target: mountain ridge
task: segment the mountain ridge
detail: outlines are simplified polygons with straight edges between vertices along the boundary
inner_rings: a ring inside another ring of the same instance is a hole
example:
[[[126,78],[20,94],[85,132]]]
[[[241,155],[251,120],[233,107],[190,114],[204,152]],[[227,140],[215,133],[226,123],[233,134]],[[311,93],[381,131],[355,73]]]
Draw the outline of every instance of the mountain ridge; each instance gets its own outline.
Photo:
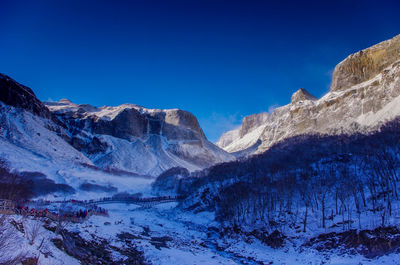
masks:
[[[377,44],[371,47],[350,55],[336,66],[332,79],[331,90],[318,100],[304,89],[299,90],[293,94],[290,103],[274,110],[268,117],[266,121],[258,123],[255,127],[244,135],[238,135],[231,131],[221,136],[216,144],[230,153],[236,153],[250,148],[251,153],[245,152],[246,155],[264,152],[275,143],[292,136],[309,133],[316,133],[335,134],[361,132],[374,130],[380,123],[391,120],[400,115],[400,108],[396,107],[400,100],[400,34],[391,39]],[[229,141],[229,145],[222,144]],[[231,138],[227,141],[227,135]]]
[[[6,75],[0,75],[0,86],[2,107],[0,112],[3,123],[8,126],[2,126],[2,140],[8,143],[9,148],[23,148],[39,156],[53,160],[66,159],[74,163],[75,157],[84,164],[93,165],[105,170],[114,170],[144,175],[156,176],[169,168],[179,166],[184,167],[191,171],[203,169],[216,163],[232,160],[234,157],[211,143],[207,139],[195,116],[187,111],[176,109],[150,109],[134,104],[125,104],[115,107],[105,106],[97,108],[88,104],[76,104],[66,99],[55,102],[42,102],[37,98],[32,89],[22,85]],[[52,148],[53,142],[59,142],[67,152],[67,156],[60,156],[57,148]]]

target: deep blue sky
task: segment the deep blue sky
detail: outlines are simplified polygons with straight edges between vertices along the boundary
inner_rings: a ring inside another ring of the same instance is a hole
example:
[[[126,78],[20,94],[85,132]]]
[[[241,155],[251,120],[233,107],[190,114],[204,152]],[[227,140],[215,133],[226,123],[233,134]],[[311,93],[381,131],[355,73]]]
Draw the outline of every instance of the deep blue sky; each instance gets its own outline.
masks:
[[[292,93],[302,86],[319,98],[328,91],[332,71],[335,65],[349,54],[394,36],[400,33],[400,4],[395,1],[221,1],[216,0],[154,1],[149,0],[137,1],[40,1],[0,0],[0,71],[31,87],[41,100],[56,100],[67,98],[77,103],[88,103],[96,106],[115,105],[129,102],[152,108],[181,108],[196,114],[209,140],[215,141],[223,131],[238,125],[243,116],[268,110],[275,106],[288,104]]]

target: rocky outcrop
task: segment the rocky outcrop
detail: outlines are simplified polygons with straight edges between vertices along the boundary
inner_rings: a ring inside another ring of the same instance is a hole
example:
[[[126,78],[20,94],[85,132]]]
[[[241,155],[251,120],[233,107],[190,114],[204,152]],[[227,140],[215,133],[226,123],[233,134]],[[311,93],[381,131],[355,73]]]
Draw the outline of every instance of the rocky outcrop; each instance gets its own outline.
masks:
[[[81,105],[74,104],[68,100],[64,99],[57,102],[47,102],[45,103],[52,112],[65,124],[73,134],[78,134],[83,131],[94,134],[108,135],[134,142],[136,138],[145,138],[150,134],[165,136],[168,140],[200,140],[206,138],[195,116],[189,112],[177,109],[165,110],[156,109],[152,110],[131,104],[126,104],[115,107],[103,107],[97,108],[87,104]]]
[[[239,132],[239,137],[242,137],[251,131],[263,124],[267,121],[268,115],[267,113],[257,113],[259,114],[255,114],[248,116],[244,117]]]
[[[392,253],[398,251],[400,247],[400,232],[398,227],[379,227],[373,230],[363,230],[359,231],[355,230],[351,230],[339,233],[334,232],[326,234],[322,234],[317,237],[312,238],[303,245],[305,246],[314,248],[319,251],[327,252],[338,249],[341,254],[356,253],[363,255],[367,258],[374,258]]]
[[[144,137],[147,133],[148,129],[148,122],[145,117],[141,115],[139,111],[133,108],[128,108],[121,111],[114,119],[110,120],[99,119],[95,116],[90,118],[93,124],[93,128],[92,132],[96,134],[105,134],[114,136],[120,138],[130,140],[130,141],[136,138],[140,138]]]
[[[380,73],[386,68],[400,59],[400,35],[388,40],[380,43],[351,55],[344,60],[335,67],[332,79],[331,91],[342,91],[347,89],[354,85],[364,82],[374,77]]]
[[[303,88],[301,88],[293,94],[291,98],[291,104],[295,104],[295,103],[307,100],[317,100],[316,98]]]
[[[123,247],[119,246],[118,247],[113,245],[105,239],[101,238],[94,234],[90,235],[90,238],[84,238],[77,232],[70,232],[64,228],[60,233],[61,237],[56,237],[51,240],[54,245],[61,250],[80,261],[80,263],[85,265],[94,264],[121,264],[144,265],[149,264],[145,259],[143,251],[138,250],[131,240],[120,240]],[[44,227],[50,231],[57,231],[53,223]],[[118,237],[122,238],[121,233]]]
[[[149,109],[133,104],[125,104],[114,107],[105,106],[97,108],[89,105],[78,105],[64,99],[57,102],[47,102],[46,105],[70,133],[71,137],[71,143],[74,147],[88,156],[100,168],[123,170],[135,173],[155,176],[172,167],[181,166],[187,168],[192,171],[208,167],[216,163],[227,161],[233,159],[231,155],[209,142],[206,138],[195,116],[189,112],[177,109],[162,110],[158,109]]]
[[[17,108],[21,108],[26,110],[38,116],[46,118],[50,118],[51,114],[47,107],[39,100],[37,98],[34,93],[30,88],[20,84],[8,76],[0,73],[0,101],[6,104]]]
[[[225,133],[221,136],[216,145],[231,153],[234,153],[235,156],[245,156],[254,152],[258,148],[253,148],[261,143],[258,139],[269,116],[265,111],[264,113],[260,113],[251,115],[243,118],[242,123],[240,127]]]
[[[231,139],[228,145],[221,145],[224,136],[216,143],[228,152],[239,152],[245,150],[252,150],[252,153],[260,153],[266,151],[274,144],[286,138],[297,135],[311,133],[335,134],[373,131],[380,126],[379,124],[392,120],[400,115],[400,35],[350,56],[336,66],[332,81],[331,91],[318,100],[304,89],[299,90],[293,94],[290,104],[281,107],[274,110],[259,127],[249,130],[244,134],[237,134],[236,138]],[[224,135],[235,135],[232,131]]]
[[[186,111],[175,109],[170,110],[165,111],[164,125],[162,131],[162,135],[166,137],[170,140],[180,140],[178,139],[195,140],[204,139],[206,138],[198,122],[196,117],[192,114]]]

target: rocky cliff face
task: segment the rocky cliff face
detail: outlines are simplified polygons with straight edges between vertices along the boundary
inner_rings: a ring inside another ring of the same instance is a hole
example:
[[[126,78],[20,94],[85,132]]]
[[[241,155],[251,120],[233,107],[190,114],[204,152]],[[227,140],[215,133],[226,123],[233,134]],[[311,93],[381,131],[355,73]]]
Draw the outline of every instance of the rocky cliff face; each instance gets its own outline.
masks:
[[[243,137],[244,136],[266,122],[268,118],[268,114],[266,113],[261,113],[257,114],[254,114],[243,118],[242,124],[239,131],[239,137]]]
[[[400,114],[400,35],[378,44],[348,57],[336,66],[333,75],[331,89],[326,95],[319,99],[314,97],[303,88],[293,94],[290,104],[276,109],[270,116],[256,128],[249,130],[244,134],[237,133],[236,138],[230,139],[229,145],[223,145],[224,134],[216,144],[230,152],[238,152],[249,148],[255,153],[262,153],[275,143],[292,136],[309,133],[319,133],[332,134],[362,132],[367,132],[376,129],[379,124],[393,119]],[[226,135],[233,135],[229,131]]]
[[[240,154],[234,154],[239,156],[254,152],[255,146],[259,144],[258,140],[266,122],[267,122],[269,116],[268,113],[257,113],[243,118],[241,126],[231,131],[229,131],[222,135],[216,144],[220,147],[229,152],[232,153],[241,152]],[[241,151],[246,151],[242,152]]]
[[[172,167],[181,166],[193,170],[201,169],[220,162],[231,160],[233,157],[208,141],[205,136],[195,116],[189,112],[177,109],[162,110],[158,109],[149,109],[133,104],[125,104],[115,107],[106,106],[98,108],[88,105],[78,105],[64,99],[57,102],[48,102],[46,105],[70,133],[72,145],[90,158],[98,167],[128,171],[141,174],[156,175]]]
[[[308,100],[315,101],[313,100],[317,100],[316,98],[303,88],[301,88],[293,94],[291,98],[291,104],[296,104],[296,103]]]
[[[8,105],[15,107],[24,109],[36,115],[47,118],[51,118],[51,114],[47,108],[43,105],[41,101],[37,99],[33,91],[29,88],[25,86],[20,84],[8,76],[0,73],[0,101]]]
[[[332,79],[331,91],[342,91],[347,89],[354,85],[367,81],[379,74],[386,68],[399,60],[400,54],[400,35],[393,38],[351,55],[335,67]]]

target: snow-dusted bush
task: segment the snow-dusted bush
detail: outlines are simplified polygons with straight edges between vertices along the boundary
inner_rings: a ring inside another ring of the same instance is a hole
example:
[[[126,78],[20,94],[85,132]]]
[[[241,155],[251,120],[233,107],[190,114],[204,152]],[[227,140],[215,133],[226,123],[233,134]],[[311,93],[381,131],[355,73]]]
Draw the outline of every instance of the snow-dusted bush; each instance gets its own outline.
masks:
[[[25,219],[24,226],[25,235],[28,240],[29,244],[32,245],[35,243],[42,228],[42,224],[41,223],[37,221],[28,223]]]

